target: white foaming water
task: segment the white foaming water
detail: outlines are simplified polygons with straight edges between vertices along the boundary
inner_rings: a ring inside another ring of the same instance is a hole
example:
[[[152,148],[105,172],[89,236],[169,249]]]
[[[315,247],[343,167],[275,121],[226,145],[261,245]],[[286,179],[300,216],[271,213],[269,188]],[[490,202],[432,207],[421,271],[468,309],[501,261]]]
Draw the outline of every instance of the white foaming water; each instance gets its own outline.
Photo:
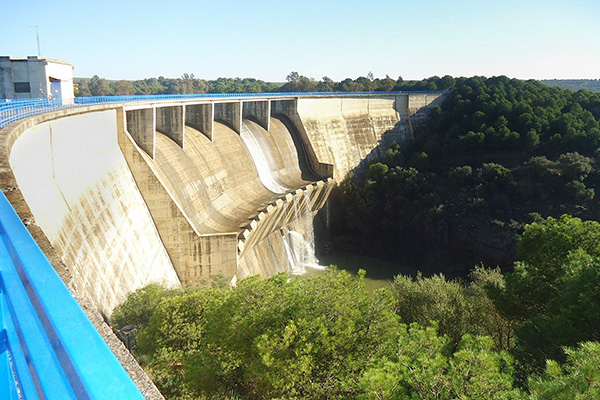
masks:
[[[289,273],[297,275],[305,273],[307,268],[323,270],[328,268],[319,264],[315,255],[314,232],[310,201],[306,190],[302,196],[294,195],[294,206],[296,218],[294,222],[298,230],[282,230],[282,235],[290,267]]]
[[[263,147],[253,133],[243,123],[242,126],[240,136],[248,149],[258,172],[260,180],[267,189],[275,193],[282,194],[287,192],[289,188],[286,188],[281,185],[275,180],[271,166],[269,164],[268,157]]]

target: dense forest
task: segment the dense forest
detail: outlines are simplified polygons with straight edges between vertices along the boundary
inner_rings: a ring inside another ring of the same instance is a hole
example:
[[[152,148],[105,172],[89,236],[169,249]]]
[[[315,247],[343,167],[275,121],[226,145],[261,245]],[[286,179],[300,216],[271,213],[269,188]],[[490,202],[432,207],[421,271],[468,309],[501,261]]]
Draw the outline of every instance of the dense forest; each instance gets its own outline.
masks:
[[[200,287],[169,289],[154,285],[135,291],[111,316],[112,327],[129,342],[132,351],[167,399],[551,399],[600,399],[600,211],[595,197],[600,183],[600,94],[550,87],[535,81],[512,80],[505,77],[431,78],[419,84],[451,91],[443,103],[431,109],[428,120],[415,130],[412,143],[395,144],[351,173],[331,196],[330,237],[333,247],[354,249],[411,264],[425,273],[412,277],[399,275],[386,287],[373,292],[366,290],[364,270],[354,276],[333,267],[322,276],[294,277],[279,275],[266,279],[254,277],[241,281],[233,291],[218,278]],[[448,272],[459,270],[463,278],[447,279]],[[121,328],[132,325],[131,333],[123,334]]]
[[[600,131],[600,95],[584,91],[573,92],[532,81],[511,80],[505,77],[485,78],[458,78],[455,86],[443,104],[432,109],[427,123],[416,129],[413,142],[405,146],[393,145],[378,159],[373,159],[359,171],[348,176],[331,198],[332,223],[331,236],[334,247],[354,249],[415,265],[427,271],[467,270],[479,262],[509,270],[517,256],[517,238],[526,224],[549,216],[558,217],[564,213],[587,219],[600,220],[596,195],[600,181],[599,157]]]
[[[241,281],[235,289],[204,287],[168,290],[152,284],[130,295],[125,303],[114,311],[111,322],[116,330],[128,325],[135,327],[129,342],[133,352],[167,399],[456,399],[591,399],[600,396],[600,223],[567,216],[558,219],[550,218],[528,225],[520,240],[520,260],[512,273],[502,275],[498,269],[474,268],[469,282],[449,281],[441,274],[428,278],[399,276],[386,288],[370,293],[365,288],[363,270],[356,276],[332,268],[326,275],[307,278],[292,277],[282,274],[266,279],[255,277]]]

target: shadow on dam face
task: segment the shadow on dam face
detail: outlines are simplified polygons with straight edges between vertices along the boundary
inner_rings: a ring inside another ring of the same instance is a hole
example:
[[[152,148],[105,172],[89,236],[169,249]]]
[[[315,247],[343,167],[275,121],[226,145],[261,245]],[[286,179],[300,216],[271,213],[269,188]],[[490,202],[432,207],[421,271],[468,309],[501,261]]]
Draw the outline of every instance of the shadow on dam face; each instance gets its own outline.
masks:
[[[319,180],[313,170],[332,171],[337,181],[358,165],[382,141],[382,133],[397,129],[399,141],[408,138],[409,102],[400,95],[382,96],[307,98],[281,101],[273,108],[268,131],[253,119],[242,119],[240,134],[224,124],[213,121],[211,137],[190,126],[182,126],[182,140],[175,141],[165,134],[154,131],[150,137],[154,158],[139,147],[128,131],[124,106],[96,107],[39,116],[12,128],[7,134],[5,157],[24,201],[16,209],[39,227],[60,259],[70,270],[72,287],[107,315],[131,292],[154,281],[172,286],[185,282],[197,282],[219,273],[233,280],[256,274],[266,276],[291,269],[283,238],[291,232],[301,232],[299,208],[313,214],[325,204],[333,183],[331,179]],[[433,102],[425,99],[423,107]]]

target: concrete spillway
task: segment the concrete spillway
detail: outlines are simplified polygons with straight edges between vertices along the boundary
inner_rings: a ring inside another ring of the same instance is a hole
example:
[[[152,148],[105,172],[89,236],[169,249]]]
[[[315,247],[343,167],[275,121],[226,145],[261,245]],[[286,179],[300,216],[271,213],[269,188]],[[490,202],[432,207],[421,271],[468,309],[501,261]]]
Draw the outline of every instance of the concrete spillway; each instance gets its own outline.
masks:
[[[283,194],[311,183],[302,179],[297,155],[290,132],[279,120],[272,118],[270,133],[252,121],[244,120],[241,135],[222,123],[215,123],[213,141],[192,127],[186,127],[186,145],[185,150],[165,135],[158,134],[156,138],[156,152],[154,160],[145,157],[158,178],[186,214],[195,231],[201,234],[211,234],[225,232],[238,232],[248,224],[248,218],[253,216]]]
[[[68,268],[73,288],[107,314],[130,292],[151,282],[160,282],[169,285],[198,282],[210,276],[222,275],[234,281],[255,274],[267,275],[291,270],[288,239],[307,234],[303,218],[323,207],[333,183],[392,141],[411,140],[412,119],[439,97],[426,94],[276,99],[264,99],[216,104],[210,102],[92,107],[37,116],[2,129],[3,155],[11,170],[3,172],[18,189],[7,192],[5,176],[4,191],[39,241],[47,240],[55,257]]]

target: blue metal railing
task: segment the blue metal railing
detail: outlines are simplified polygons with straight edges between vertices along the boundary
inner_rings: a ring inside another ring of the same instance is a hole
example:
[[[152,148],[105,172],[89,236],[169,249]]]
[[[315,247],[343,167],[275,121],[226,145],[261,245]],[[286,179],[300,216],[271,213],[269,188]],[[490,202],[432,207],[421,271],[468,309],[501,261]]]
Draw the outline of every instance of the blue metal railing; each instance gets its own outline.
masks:
[[[4,195],[0,192],[0,398],[13,400],[24,399],[94,399],[143,399],[142,395],[79,306],[31,236]]]
[[[31,116],[61,109],[100,104],[116,104],[132,102],[147,102],[177,100],[208,99],[231,98],[284,97],[323,96],[341,96],[374,95],[416,94],[435,93],[446,93],[446,91],[374,91],[370,92],[299,92],[253,93],[186,94],[174,95],[147,95],[125,96],[107,96],[79,97],[67,99],[36,98],[32,99],[0,99],[0,128],[18,120]]]

